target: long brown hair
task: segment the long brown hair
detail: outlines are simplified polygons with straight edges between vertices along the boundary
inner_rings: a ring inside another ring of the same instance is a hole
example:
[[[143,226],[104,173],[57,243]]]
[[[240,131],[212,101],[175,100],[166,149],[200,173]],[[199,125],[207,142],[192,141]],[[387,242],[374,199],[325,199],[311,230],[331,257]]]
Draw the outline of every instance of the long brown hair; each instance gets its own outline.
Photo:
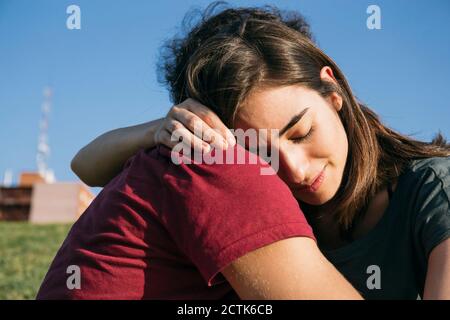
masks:
[[[334,61],[315,45],[308,24],[300,13],[291,11],[282,11],[272,6],[256,8],[228,8],[216,14],[214,12],[217,6],[227,4],[223,2],[215,2],[208,6],[201,16],[200,21],[191,29],[187,35],[169,40],[163,48],[159,69],[163,77],[162,82],[168,86],[173,103],[179,103],[188,98],[192,98],[211,108],[223,121],[228,127],[232,128],[237,114],[251,91],[260,86],[281,86],[298,84],[317,91],[321,96],[326,97],[336,91],[343,99],[343,108],[338,112],[348,137],[349,151],[341,185],[334,197],[324,205],[315,209],[332,209],[342,230],[348,230],[373,196],[390,181],[398,177],[407,164],[413,159],[450,155],[450,148],[440,133],[432,142],[422,142],[401,134],[385,126],[374,112],[355,98],[344,75]],[[320,70],[325,66],[331,67],[337,83],[322,81],[320,77]]]

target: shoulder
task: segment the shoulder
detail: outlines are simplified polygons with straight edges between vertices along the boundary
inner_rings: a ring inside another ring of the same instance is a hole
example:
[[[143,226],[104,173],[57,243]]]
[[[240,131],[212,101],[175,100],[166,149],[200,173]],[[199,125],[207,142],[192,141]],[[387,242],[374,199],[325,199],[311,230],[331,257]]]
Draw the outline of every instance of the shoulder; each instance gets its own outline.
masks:
[[[408,181],[410,189],[417,199],[423,206],[427,201],[436,200],[449,202],[450,196],[450,157],[431,157],[429,158],[413,160],[404,174],[405,177]]]
[[[198,162],[174,164],[172,156],[176,159],[180,156],[164,146],[160,148],[158,155],[165,168],[160,180],[161,190],[158,195],[158,200],[163,204],[160,216],[162,223],[180,249],[189,257],[198,268],[209,285],[223,280],[219,274],[222,269],[233,261],[250,252],[281,240],[294,237],[308,237],[314,240],[314,235],[296,200],[289,189],[268,164],[260,158],[254,158],[251,153],[238,145],[225,151],[218,151]],[[218,161],[212,161],[214,156]]]
[[[404,169],[400,179],[404,181],[404,191],[409,193],[411,195],[415,195],[419,193],[426,193],[432,190],[443,190],[449,197],[450,179],[450,157],[429,157],[431,158],[418,159],[412,160],[406,168]]]
[[[403,192],[410,206],[411,212],[413,216],[413,227],[415,238],[420,247],[424,257],[427,257],[433,248],[442,241],[450,236],[450,157],[433,157],[429,158],[412,161],[408,169],[404,174],[404,187]]]
[[[167,163],[164,180],[172,184],[176,184],[186,188],[207,191],[221,190],[225,192],[240,191],[242,195],[255,192],[267,194],[280,192],[290,194],[290,190],[277,175],[277,174],[265,160],[255,154],[248,151],[237,143],[235,146],[225,150],[214,150],[208,154],[185,156],[161,145],[158,148],[157,152],[163,161]]]
[[[438,179],[445,180],[447,183],[450,178],[450,156],[446,157],[433,157],[422,159],[413,160],[409,167],[409,171],[413,174],[420,177],[421,176],[431,175]]]
[[[161,145],[148,149],[141,149],[126,165],[127,169],[124,175],[125,182],[135,190],[147,195],[159,203],[165,202],[167,206],[185,207],[187,213],[194,207],[207,207],[213,204],[215,208],[229,208],[233,206],[246,207],[252,206],[257,207],[264,206],[279,211],[283,206],[298,207],[298,203],[287,186],[279,177],[276,171],[263,159],[237,144],[225,150],[214,150],[200,158],[192,156],[186,156],[165,146]]]
[[[404,182],[404,191],[414,198],[421,202],[435,198],[436,195],[439,195],[439,199],[449,201],[450,197],[450,156],[448,157],[434,157],[412,160],[407,168],[403,172],[401,178]]]
[[[160,179],[161,193],[158,199],[166,204],[166,208],[173,208],[177,213],[178,220],[182,218],[191,221],[200,221],[203,226],[214,224],[223,219],[224,223],[240,228],[249,223],[257,226],[261,224],[261,228],[267,223],[274,225],[286,222],[307,223],[297,201],[288,187],[278,176],[268,163],[238,144],[224,151],[218,151],[198,162],[175,164],[172,157],[178,156],[168,148],[162,146],[159,151],[164,157],[165,167]],[[215,157],[217,162],[210,158]]]

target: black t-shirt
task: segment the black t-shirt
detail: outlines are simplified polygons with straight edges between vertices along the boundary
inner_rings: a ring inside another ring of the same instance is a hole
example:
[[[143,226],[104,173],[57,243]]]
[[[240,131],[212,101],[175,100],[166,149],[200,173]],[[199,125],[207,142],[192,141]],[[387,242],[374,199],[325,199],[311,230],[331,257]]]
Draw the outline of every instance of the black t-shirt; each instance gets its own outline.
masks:
[[[323,250],[324,254],[366,299],[416,299],[422,296],[425,282],[428,257],[433,248],[444,240],[450,237],[450,157],[434,157],[420,160],[414,160],[399,178],[396,189],[392,196],[389,206],[376,226],[365,236],[343,247],[333,250]]]

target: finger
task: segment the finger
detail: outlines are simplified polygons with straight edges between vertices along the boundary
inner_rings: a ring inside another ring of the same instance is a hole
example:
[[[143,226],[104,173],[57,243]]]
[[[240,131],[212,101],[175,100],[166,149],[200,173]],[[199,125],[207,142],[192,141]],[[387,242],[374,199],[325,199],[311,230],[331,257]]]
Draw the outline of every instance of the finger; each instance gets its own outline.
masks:
[[[171,138],[171,133],[169,132],[164,128],[161,128],[155,135],[156,143],[160,143],[172,149],[178,142],[176,141],[172,141]]]
[[[194,149],[197,152],[209,152],[211,148],[209,144],[205,142],[201,139],[196,136],[190,131],[186,128],[185,128],[183,124],[176,120],[169,121],[168,127],[166,127],[167,131],[171,134],[171,140],[176,142],[181,141],[187,146]]]
[[[173,150],[180,142],[182,146],[183,155],[190,156],[191,154],[191,147],[186,145],[182,142],[182,138],[178,139],[177,138],[173,138],[170,132],[165,129],[161,129],[161,131],[159,134],[158,142],[163,144]]]
[[[235,146],[236,140],[233,134],[230,130],[222,121],[217,115],[214,111],[194,99],[188,98],[182,105],[186,107],[186,109],[192,112],[198,116],[212,128],[217,131],[221,134],[223,138],[225,138],[230,146]]]
[[[179,108],[174,110],[172,114],[174,120],[182,124],[186,128],[192,132],[195,136],[210,144],[215,148],[225,149],[228,147],[228,143],[220,133],[214,130],[202,119],[192,112],[183,108]],[[170,127],[168,131],[172,131]]]

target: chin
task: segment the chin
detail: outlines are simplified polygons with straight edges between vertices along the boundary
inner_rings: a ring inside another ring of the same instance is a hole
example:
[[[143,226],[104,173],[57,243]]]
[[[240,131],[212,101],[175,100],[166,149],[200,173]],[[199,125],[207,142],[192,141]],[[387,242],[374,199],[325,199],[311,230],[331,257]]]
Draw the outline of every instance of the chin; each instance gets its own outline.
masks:
[[[324,201],[319,199],[307,199],[309,200],[300,199],[301,201],[310,205],[318,206],[322,205],[328,201],[329,200]]]
[[[309,196],[301,195],[297,194],[296,196],[295,194],[295,198],[307,204],[317,206],[325,204],[327,202],[332,199],[333,195],[329,196],[330,195],[313,195],[313,194]]]

